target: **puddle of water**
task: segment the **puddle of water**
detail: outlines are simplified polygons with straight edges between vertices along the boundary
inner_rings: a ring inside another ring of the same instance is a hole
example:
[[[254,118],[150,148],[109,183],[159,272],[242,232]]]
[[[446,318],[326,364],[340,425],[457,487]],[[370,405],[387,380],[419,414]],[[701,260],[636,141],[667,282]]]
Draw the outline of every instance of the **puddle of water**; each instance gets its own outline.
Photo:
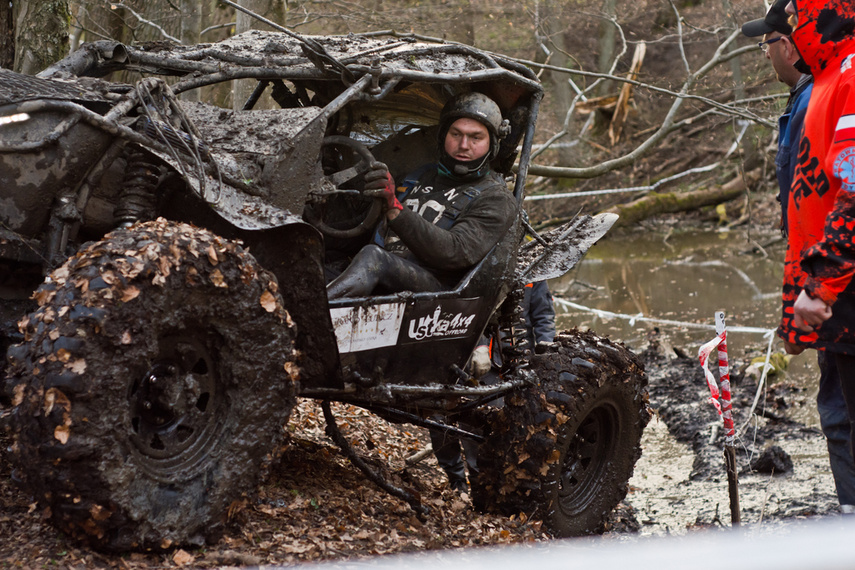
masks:
[[[730,510],[728,483],[722,462],[722,475],[711,480],[695,481],[689,479],[694,456],[689,446],[675,441],[670,435],[664,422],[653,419],[646,429],[642,439],[643,453],[629,482],[630,491],[625,499],[636,511],[641,528],[638,536],[682,535],[699,524],[708,525],[717,520],[721,527],[730,527]],[[739,498],[742,523],[753,529],[775,529],[795,517],[809,516],[817,512],[836,513],[837,502],[824,441],[819,437],[803,440],[784,440],[777,442],[793,459],[794,470],[786,475],[771,476],[767,474],[742,472],[739,476]],[[738,447],[739,460],[745,461],[745,448]]]
[[[689,446],[676,441],[668,432],[666,424],[654,417],[645,429],[642,439],[643,454],[637,463],[633,476],[629,482],[629,492],[626,499],[636,511],[645,515],[639,521],[646,534],[667,534],[686,527],[691,521],[687,520],[686,511],[676,507],[688,500],[690,491],[688,486],[681,488],[674,483],[687,480],[691,471],[693,462],[693,454]]]
[[[747,229],[722,233],[711,231],[686,231],[670,233],[613,232],[593,248],[580,265],[562,278],[549,282],[556,299],[557,328],[587,327],[626,343],[631,349],[640,350],[646,345],[649,330],[657,326],[663,339],[693,358],[701,345],[714,337],[714,312],[724,310],[729,330],[728,346],[731,363],[749,356],[765,355],[769,340],[760,333],[731,331],[736,326],[773,330],[778,325],[784,252],[782,242],[767,250],[768,257],[739,254],[750,247]],[[683,534],[698,524],[707,525],[718,519],[724,527],[730,524],[728,485],[722,465],[722,476],[703,480],[689,479],[695,457],[690,447],[673,439],[663,421],[653,418],[642,438],[643,452],[631,480],[627,501],[635,508],[641,527],[640,536]],[[811,509],[829,512],[837,506],[824,439],[819,435],[813,438],[793,439],[785,437],[776,442],[793,458],[794,471],[781,476],[752,473],[739,476],[742,523],[758,528],[773,528],[782,521],[808,514]],[[804,406],[787,410],[789,416],[810,426],[819,427],[815,403],[819,375],[814,350],[792,358],[784,379],[806,388],[808,397]],[[562,307],[560,297],[594,309],[682,323],[667,324],[598,316],[582,310]],[[747,449],[739,444],[739,462],[748,464]],[[783,353],[783,343],[775,335],[772,350]],[[749,236],[762,243],[771,236]],[[703,399],[704,387],[699,387],[699,397]],[[691,327],[698,324],[707,325],[707,329]]]
[[[714,312],[724,310],[728,328],[747,327],[771,330],[777,326],[780,313],[780,293],[783,270],[784,244],[780,242],[768,249],[765,257],[741,252],[772,237],[771,233],[761,236],[744,229],[725,232],[692,230],[669,233],[613,232],[593,247],[578,266],[561,278],[549,282],[556,300],[557,324],[559,330],[576,326],[589,328],[627,344],[631,349],[640,350],[646,344],[648,332],[656,326],[671,345],[694,358],[700,346],[714,337]],[[815,352],[810,350],[792,359],[785,379],[806,388],[812,401],[818,389],[818,371]],[[749,354],[756,356],[765,355],[769,340],[762,333],[733,331],[728,333],[728,349],[732,362]],[[562,298],[593,309],[626,315],[640,315],[640,319],[608,318],[561,305]],[[793,418],[812,426],[819,426],[815,405],[793,411]],[[783,352],[783,343],[775,335],[772,348],[773,352]],[[681,323],[685,325],[645,321],[644,318]],[[710,328],[695,328],[694,325],[704,325]]]

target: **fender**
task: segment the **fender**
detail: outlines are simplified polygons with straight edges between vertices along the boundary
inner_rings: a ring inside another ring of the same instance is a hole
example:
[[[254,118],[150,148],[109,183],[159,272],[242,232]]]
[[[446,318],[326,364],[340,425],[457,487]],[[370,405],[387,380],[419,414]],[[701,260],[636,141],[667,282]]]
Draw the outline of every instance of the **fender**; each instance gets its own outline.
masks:
[[[336,340],[328,307],[322,262],[324,258],[323,238],[319,231],[299,217],[259,201],[255,202],[249,197],[223,185],[218,203],[209,203],[189,191],[173,197],[166,217],[205,227],[226,238],[241,240],[253,255],[265,268],[276,275],[285,306],[297,326],[296,348],[303,354],[300,363],[300,389],[313,388],[342,389],[343,383]],[[254,207],[264,208],[251,217],[244,216],[229,203],[238,198]]]

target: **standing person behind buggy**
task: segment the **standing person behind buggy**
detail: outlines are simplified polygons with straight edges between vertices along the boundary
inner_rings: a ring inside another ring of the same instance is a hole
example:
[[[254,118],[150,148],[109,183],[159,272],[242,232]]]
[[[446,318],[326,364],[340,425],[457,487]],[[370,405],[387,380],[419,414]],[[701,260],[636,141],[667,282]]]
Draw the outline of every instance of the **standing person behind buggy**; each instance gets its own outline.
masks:
[[[812,75],[802,72],[804,64],[790,37],[792,26],[786,7],[790,0],[776,0],[764,18],[750,21],[742,26],[743,34],[749,37],[762,37],[761,47],[766,58],[770,61],[778,79],[790,88],[790,94],[784,112],[779,119],[779,139],[776,157],[776,174],[779,186],[778,198],[782,208],[781,232],[787,237],[787,209],[794,172],[798,157],[800,132],[804,121],[813,86]],[[855,513],[855,463],[850,453],[850,425],[845,402],[843,396],[835,358],[827,355],[825,351],[817,351],[820,374],[817,404],[822,432],[826,436],[831,468],[841,511],[845,513]]]
[[[454,434],[450,434],[438,429],[430,429],[429,433],[437,462],[447,475],[451,489],[460,492],[469,492],[466,474],[468,469],[470,481],[477,480],[478,474],[477,458],[478,444],[468,439],[462,440]],[[556,333],[555,324],[555,313],[552,296],[546,281],[538,281],[525,285],[523,298],[521,305],[528,347],[533,352],[537,342],[553,342]],[[491,339],[483,339],[483,343],[476,348],[472,355],[470,370],[475,378],[481,379],[482,383],[491,384],[499,379],[495,376],[484,378],[490,371],[493,364],[492,343]],[[473,426],[461,425],[465,430],[474,431]],[[444,421],[441,416],[435,420]]]
[[[496,103],[482,93],[467,93],[451,99],[444,107],[440,115],[438,141],[440,157],[439,163],[422,167],[407,177],[397,190],[385,164],[374,162],[366,176],[366,191],[385,200],[385,218],[375,233],[372,243],[362,248],[347,268],[326,287],[329,299],[370,295],[378,288],[384,292],[408,291],[434,291],[453,288],[467,270],[479,262],[508,231],[518,211],[517,203],[501,175],[491,169],[491,160],[498,155],[500,141],[509,133],[509,126]]]
[[[524,289],[524,296],[522,306],[529,348],[533,351],[537,344],[543,342],[553,342],[556,333],[555,324],[555,313],[552,295],[546,281],[537,281],[526,285]]]

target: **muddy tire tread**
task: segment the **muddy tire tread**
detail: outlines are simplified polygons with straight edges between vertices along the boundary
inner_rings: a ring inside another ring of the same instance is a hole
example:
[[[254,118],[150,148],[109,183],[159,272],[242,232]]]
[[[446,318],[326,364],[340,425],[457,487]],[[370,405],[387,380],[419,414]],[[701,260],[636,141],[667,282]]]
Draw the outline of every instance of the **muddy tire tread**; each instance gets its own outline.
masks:
[[[650,417],[645,377],[642,364],[627,348],[590,332],[566,331],[556,337],[554,345],[544,353],[531,356],[531,368],[537,383],[505,398],[505,406],[491,415],[486,441],[481,447],[478,461],[480,473],[472,494],[478,506],[489,511],[543,520],[552,533],[558,536],[575,536],[603,531],[608,515],[627,493],[627,483],[641,452],[641,434]],[[583,419],[594,409],[610,409],[621,419],[613,456],[602,470],[602,479],[587,489],[589,498],[582,500],[583,511],[568,515],[557,508],[558,481],[562,463],[557,450],[570,442]]]
[[[46,517],[67,534],[102,550],[162,549],[181,544],[199,545],[222,534],[230,505],[253,491],[265,455],[274,449],[295,401],[297,370],[294,364],[293,327],[278,294],[278,283],[240,245],[193,226],[160,220],[109,233],[104,239],[87,245],[47,279],[34,295],[41,306],[22,321],[25,342],[11,348],[9,378],[14,400],[12,460],[18,476]],[[217,356],[219,397],[210,438],[198,455],[198,466],[182,464],[175,474],[153,470],[131,440],[129,383],[159,351],[159,338],[196,327]]]

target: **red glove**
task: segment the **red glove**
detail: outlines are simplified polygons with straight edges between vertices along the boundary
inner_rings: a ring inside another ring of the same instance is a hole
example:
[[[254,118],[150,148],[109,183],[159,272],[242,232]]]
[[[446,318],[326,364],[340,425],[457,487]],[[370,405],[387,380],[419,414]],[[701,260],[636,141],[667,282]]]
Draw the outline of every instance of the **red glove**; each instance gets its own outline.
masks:
[[[387,209],[392,209],[403,210],[403,206],[398,199],[395,192],[395,183],[388,170],[387,166],[380,162],[371,162],[369,171],[364,175],[365,183],[365,190],[364,194],[378,198],[383,198],[386,202]]]

